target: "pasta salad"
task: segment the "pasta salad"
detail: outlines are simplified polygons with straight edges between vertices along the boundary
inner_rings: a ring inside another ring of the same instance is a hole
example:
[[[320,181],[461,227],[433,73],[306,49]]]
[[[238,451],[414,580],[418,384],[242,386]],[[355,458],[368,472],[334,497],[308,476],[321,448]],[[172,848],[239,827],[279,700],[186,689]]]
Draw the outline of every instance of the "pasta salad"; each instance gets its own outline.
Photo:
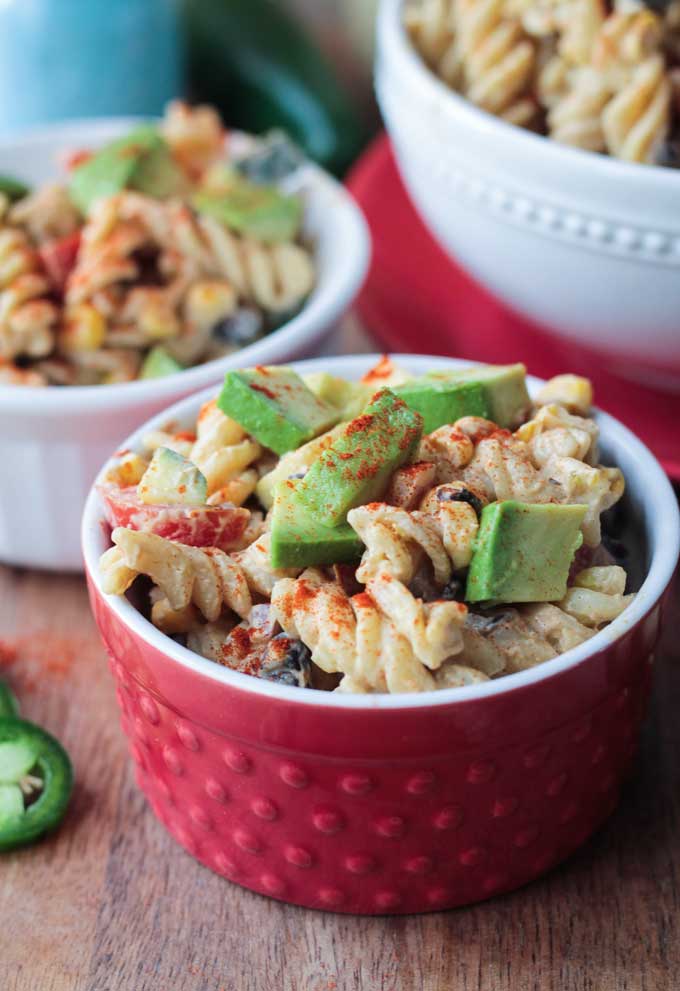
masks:
[[[515,124],[544,133],[557,141],[630,161],[676,167],[680,166],[680,145],[678,141],[680,78],[680,0],[408,0],[404,17],[414,45],[426,62],[445,82],[485,110]]]
[[[300,196],[284,194],[280,182],[297,169],[303,158],[284,136],[276,133],[258,142],[243,135],[227,134],[214,109],[174,102],[158,125],[143,125],[98,151],[80,150],[68,154],[68,179],[30,189],[14,177],[0,175],[0,385],[99,385],[164,376],[233,352],[281,325],[301,308],[315,283],[315,259],[300,235],[304,207]]]
[[[548,382],[532,402],[527,392],[524,366],[475,366],[412,377],[385,358],[357,384],[323,373],[301,377],[287,367],[259,367],[228,373],[219,396],[205,404],[191,430],[171,424],[144,437],[144,452],[121,451],[98,485],[113,543],[100,560],[103,591],[128,596],[158,629],[203,657],[234,670],[286,685],[356,693],[417,692],[479,683],[530,668],[582,643],[619,615],[631,601],[626,571],[607,548],[600,517],[621,498],[625,485],[620,469],[599,464],[597,423],[590,415],[592,388],[586,379],[564,374]]]

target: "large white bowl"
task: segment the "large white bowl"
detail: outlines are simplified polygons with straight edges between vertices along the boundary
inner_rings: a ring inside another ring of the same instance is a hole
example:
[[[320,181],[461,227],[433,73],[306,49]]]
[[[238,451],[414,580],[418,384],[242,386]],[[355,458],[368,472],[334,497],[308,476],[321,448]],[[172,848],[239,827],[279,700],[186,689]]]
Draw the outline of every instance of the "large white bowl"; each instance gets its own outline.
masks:
[[[316,287],[302,311],[283,327],[239,352],[166,378],[106,386],[38,389],[15,386],[0,386],[0,562],[58,570],[79,570],[82,566],[79,536],[80,519],[85,497],[98,468],[119,441],[156,412],[197,389],[219,382],[230,367],[277,362],[311,351],[350,306],[366,275],[371,241],[362,214],[343,187],[317,166],[307,165],[296,178],[293,188],[303,193],[306,205],[305,232],[314,242],[318,276]],[[36,183],[52,179],[58,172],[56,157],[63,149],[98,146],[129,130],[133,121],[118,119],[74,122],[46,128],[11,141],[0,142],[0,171]]]
[[[584,345],[606,352],[633,375],[648,367],[680,385],[680,174],[667,169],[629,164],[562,145],[508,124],[480,110],[442,83],[420,59],[402,25],[403,0],[382,0],[378,22],[376,80],[377,94],[405,183],[424,219],[445,249],[496,295],[519,312]]]

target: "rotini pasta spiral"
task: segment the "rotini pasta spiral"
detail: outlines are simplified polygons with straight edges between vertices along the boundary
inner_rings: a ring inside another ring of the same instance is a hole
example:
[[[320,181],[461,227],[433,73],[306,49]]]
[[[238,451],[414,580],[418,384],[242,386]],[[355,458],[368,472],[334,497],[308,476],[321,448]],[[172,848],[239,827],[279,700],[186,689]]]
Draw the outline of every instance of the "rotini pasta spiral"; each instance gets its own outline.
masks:
[[[81,221],[79,214],[71,202],[66,188],[58,184],[48,184],[39,187],[32,193],[20,200],[9,209],[8,218],[11,224],[21,227],[29,234],[33,241],[39,243],[53,239],[63,238],[73,233],[79,228]]]
[[[677,114],[672,102],[672,81],[680,52],[680,5],[676,2],[656,6],[628,0],[606,5],[600,0],[451,0],[450,5],[425,1],[410,8],[406,17],[414,43],[433,70],[477,105],[518,125],[533,127],[542,122],[537,110],[544,110],[545,132],[556,141],[636,162],[648,163],[662,160],[659,154]],[[443,64],[448,60],[456,70],[447,74]]]
[[[102,567],[105,578],[105,592],[122,594],[139,574],[148,575],[161,591],[173,610],[182,610],[193,603],[208,622],[217,620],[225,605],[242,617],[247,616],[252,606],[250,591],[243,569],[227,554],[216,548],[197,548],[171,541],[153,534],[119,527],[112,532],[113,548],[103,556]]]
[[[32,247],[26,234],[17,228],[0,225],[0,357],[11,359],[19,356],[41,357],[49,353],[54,346],[56,325],[58,320],[58,308],[47,297],[50,291],[49,281],[42,273],[41,266],[37,253]]]
[[[366,591],[349,598],[339,585],[323,583],[314,573],[305,572],[298,580],[286,579],[275,586],[272,595],[272,608],[285,633],[299,638],[311,649],[313,661],[324,671],[344,674],[339,691],[426,691],[437,687],[437,669],[442,671],[442,687],[450,679],[465,679],[464,671],[445,673],[444,652],[451,648],[447,657],[459,651],[462,643],[458,630],[465,607],[455,603],[433,604],[453,609],[427,612],[397,581],[389,590],[390,580],[380,579]],[[447,632],[445,649],[437,638],[454,613],[454,633]],[[409,619],[398,612],[406,604],[409,611]],[[416,629],[409,628],[409,620],[415,619]],[[471,674],[468,681],[482,680]],[[376,601],[375,592],[383,603]]]
[[[535,112],[535,105],[529,97],[536,59],[534,46],[525,34],[518,20],[505,17],[503,0],[458,0],[456,7],[456,41],[464,75],[464,93],[472,102],[489,111],[518,123],[529,124]]]
[[[409,583],[418,571],[424,557],[431,562],[436,583],[440,586],[445,586],[452,576],[452,564],[446,551],[438,525],[434,518],[418,511],[408,511],[382,503],[372,503],[352,509],[348,515],[348,521],[366,547],[357,575],[359,582],[366,583],[381,574],[386,574],[405,584]]]
[[[560,501],[570,504],[583,504],[587,506],[587,511],[581,526],[585,543],[593,548],[601,543],[601,513],[616,504],[623,495],[625,485],[622,473],[619,468],[592,467],[574,458],[556,456],[549,459],[544,470],[552,478],[561,485],[564,494]]]
[[[558,456],[574,458],[592,465],[597,463],[599,430],[594,420],[570,414],[564,407],[556,404],[548,404],[540,407],[535,416],[517,430],[515,436],[528,445],[534,465],[538,468],[545,467],[552,456]]]
[[[625,570],[617,566],[603,566],[584,569],[575,576],[573,587],[569,588],[566,595],[560,604],[562,610],[586,627],[596,629],[616,618],[633,599],[633,595],[625,595],[626,575]]]
[[[439,600],[427,604],[414,597],[404,585],[387,574],[382,573],[366,582],[366,590],[384,616],[388,618],[397,632],[408,641],[416,658],[432,671],[438,669],[445,660],[459,653],[463,648],[462,626],[467,614],[467,607],[461,602]]]
[[[187,456],[203,472],[208,484],[209,504],[231,503],[241,506],[255,489],[259,477],[257,471],[250,467],[262,454],[262,447],[247,436],[245,431],[219,409],[214,400],[205,404],[200,413],[197,423],[197,437]]]
[[[655,55],[645,60],[633,73],[630,80],[606,107],[602,117],[603,132],[609,153],[623,159],[639,162],[652,162],[669,129],[670,119],[671,85],[661,56]]]

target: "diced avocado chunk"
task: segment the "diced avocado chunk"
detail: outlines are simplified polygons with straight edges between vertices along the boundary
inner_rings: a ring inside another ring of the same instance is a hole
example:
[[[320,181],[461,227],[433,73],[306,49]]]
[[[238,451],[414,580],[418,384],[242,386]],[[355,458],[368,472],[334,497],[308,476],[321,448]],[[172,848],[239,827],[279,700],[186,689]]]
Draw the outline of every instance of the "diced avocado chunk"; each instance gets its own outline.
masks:
[[[100,198],[113,195],[127,188],[158,198],[164,198],[182,191],[186,185],[186,178],[174,160],[167,144],[155,128],[150,126],[141,126],[128,135],[110,143],[74,170],[71,177],[69,192],[72,201],[83,214],[87,215],[93,203]]]
[[[423,432],[427,434],[442,426],[454,423],[458,419],[465,416],[474,416],[490,418],[491,412],[483,386],[477,382],[435,381],[420,377],[400,386],[394,387],[393,391],[405,401],[410,408],[418,411],[423,416]]]
[[[308,442],[295,450],[290,451],[283,455],[274,469],[261,477],[256,488],[256,494],[262,504],[266,509],[270,509],[274,500],[274,490],[279,483],[294,476],[306,473],[311,465],[326,448],[330,447],[344,429],[347,423],[340,423],[330,430]]]
[[[336,441],[314,462],[297,488],[309,510],[323,525],[332,527],[345,523],[348,510],[379,498],[383,493],[394,470],[413,457],[422,433],[422,417],[387,388],[377,393],[361,415],[347,424]]]
[[[192,197],[192,204],[198,212],[214,218],[228,228],[263,242],[280,242],[293,240],[299,232],[302,220],[302,201],[298,196],[285,195],[274,187],[255,184],[235,175],[221,192],[204,191],[198,192]]]
[[[257,366],[256,368],[228,372],[217,402],[219,408],[239,424],[261,444],[280,455],[292,450],[338,423],[339,414],[336,409],[316,397],[293,370],[285,367]]]
[[[439,371],[430,373],[424,377],[434,381],[463,382],[479,384],[482,388],[488,408],[488,418],[503,428],[514,428],[518,426],[531,403],[526,386],[526,368],[522,363],[504,366],[483,365],[460,369]]]
[[[205,504],[207,499],[207,481],[201,471],[189,460],[169,448],[159,447],[154,453],[152,459],[137,488],[137,494],[142,503],[157,505],[175,505],[200,506]]]
[[[361,557],[364,545],[347,522],[332,528],[323,525],[307,507],[300,497],[296,483],[290,479],[277,484],[271,523],[271,563],[274,568],[298,567],[302,568],[325,564],[353,562]]]
[[[139,375],[139,379],[150,379],[162,377],[184,370],[184,366],[177,362],[162,346],[156,346],[149,351],[142,365]]]
[[[586,513],[583,505],[527,504],[510,500],[488,504],[483,510],[475,547],[468,573],[465,599],[470,602],[494,601],[509,603],[558,601],[565,595],[569,571],[575,552],[582,544],[581,523]]]
[[[353,382],[337,377],[325,372],[304,375],[304,380],[311,390],[320,398],[339,409],[343,420],[351,420],[360,414],[377,390],[378,386],[361,382]]]
[[[310,390],[319,398],[342,411],[354,397],[357,391],[358,384],[330,374],[326,372],[316,372],[303,376],[303,380]]]
[[[0,194],[6,196],[10,202],[14,202],[28,195],[31,189],[23,182],[7,175],[0,175]]]

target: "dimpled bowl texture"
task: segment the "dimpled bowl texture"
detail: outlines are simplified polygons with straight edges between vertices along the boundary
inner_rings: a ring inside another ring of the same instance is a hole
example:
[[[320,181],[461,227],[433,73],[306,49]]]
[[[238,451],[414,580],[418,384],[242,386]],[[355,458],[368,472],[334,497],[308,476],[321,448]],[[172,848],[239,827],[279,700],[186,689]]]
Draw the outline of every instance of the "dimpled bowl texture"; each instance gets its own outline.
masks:
[[[97,558],[110,545],[97,493],[90,494],[82,525],[91,604],[108,653],[138,781],[160,821],[189,853],[214,871],[254,891],[307,907],[366,914],[419,912],[462,905],[513,889],[539,876],[577,849],[612,811],[634,750],[648,695],[663,594],[672,574],[678,551],[678,512],[672,489],[653,456],[623,426],[599,413],[605,457],[623,467],[640,540],[646,542],[648,575],[635,602],[610,627],[579,648],[531,670],[477,686],[418,695],[353,696],[282,687],[225,669],[193,654],[162,635],[126,599],[102,594]],[[369,356],[300,363],[299,370],[324,370],[357,379],[375,360]],[[209,391],[176,405],[165,415],[189,426]],[[460,364],[446,359],[397,356],[396,361],[415,372]],[[136,449],[149,424],[125,443]]]
[[[417,54],[401,24],[403,0],[382,0],[377,29],[376,91],[404,181],[425,223],[452,257],[509,306],[564,337],[607,354],[622,373],[680,390],[680,210],[680,175],[676,170],[633,164],[571,148],[509,124],[475,107],[439,80]]]
[[[96,472],[122,438],[150,416],[197,389],[220,382],[228,369],[245,365],[277,362],[310,350],[332,328],[352,302],[363,281],[370,252],[370,240],[362,213],[342,186],[316,166],[307,165],[289,181],[291,190],[300,190],[306,198],[305,230],[314,245],[318,269],[317,284],[301,312],[276,331],[234,354],[164,378],[108,386],[38,389],[0,384],[0,461],[3,470],[0,491],[0,561],[9,564],[58,570],[82,570],[79,534],[83,505]],[[48,126],[25,137],[0,142],[0,172],[16,175],[33,184],[53,180],[58,169],[57,155],[65,150],[98,146],[130,130],[134,120],[94,120]]]

